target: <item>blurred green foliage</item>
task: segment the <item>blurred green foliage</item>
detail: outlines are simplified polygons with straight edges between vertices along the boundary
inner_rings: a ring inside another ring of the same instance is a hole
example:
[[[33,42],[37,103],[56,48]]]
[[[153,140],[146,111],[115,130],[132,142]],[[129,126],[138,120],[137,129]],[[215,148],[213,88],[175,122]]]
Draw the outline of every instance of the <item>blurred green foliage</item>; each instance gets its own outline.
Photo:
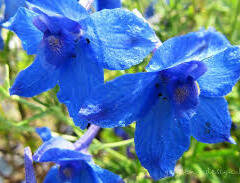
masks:
[[[56,97],[57,87],[36,97],[28,99],[15,96],[9,96],[8,89],[19,71],[27,67],[35,57],[26,54],[19,45],[19,41],[13,33],[4,30],[3,34],[5,41],[5,45],[4,50],[0,52],[0,118],[0,156],[6,158],[14,169],[13,173],[8,177],[4,177],[5,182],[17,182],[24,179],[24,173],[23,164],[17,165],[13,159],[17,153],[19,159],[23,157],[23,146],[30,146],[34,152],[41,143],[41,142],[34,132],[34,127],[47,126],[53,130],[55,135],[61,135],[68,140],[74,141],[84,133],[79,128],[75,126],[69,117],[65,106],[59,103]],[[194,31],[204,28],[213,27],[224,34],[235,45],[240,44],[240,0],[170,0],[169,6],[165,0],[157,0],[155,15],[149,19],[149,21],[162,42],[172,37]],[[207,183],[240,182],[240,160],[239,155],[240,149],[239,145],[232,145],[227,143],[215,144],[204,144],[192,139],[191,147],[180,160],[176,167],[176,176],[155,182],[194,183]],[[135,154],[133,139],[134,136],[135,124],[124,128],[130,139],[128,140],[123,140],[115,135],[113,129],[102,129],[90,148],[92,154],[96,163],[102,167],[110,170],[122,176],[127,183],[149,183],[154,182],[149,176],[146,170],[142,167]],[[233,121],[232,132],[233,138],[240,143],[240,130],[238,126],[240,125],[240,84],[237,84],[227,98]],[[150,55],[144,62],[125,71],[105,71],[105,80],[107,81],[126,73],[142,72],[150,57]],[[143,14],[150,0],[123,0],[123,6],[131,10],[136,8]],[[37,164],[36,167],[38,180],[41,182],[49,167]]]

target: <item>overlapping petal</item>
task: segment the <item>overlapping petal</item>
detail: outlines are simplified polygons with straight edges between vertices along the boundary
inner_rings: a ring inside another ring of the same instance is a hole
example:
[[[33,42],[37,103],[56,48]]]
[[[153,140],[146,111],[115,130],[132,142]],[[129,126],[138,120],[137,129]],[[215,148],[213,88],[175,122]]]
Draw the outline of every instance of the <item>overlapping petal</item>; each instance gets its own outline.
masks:
[[[149,172],[152,177],[157,180],[158,179],[174,175],[174,169],[176,162],[188,148],[190,144],[190,132],[188,123],[182,123],[181,121],[174,118],[173,111],[171,107],[171,104],[166,101],[159,101],[154,107],[153,106],[147,115],[136,123],[135,140],[135,147],[137,155],[141,163]]]
[[[25,5],[25,0],[5,0],[5,5],[4,16],[4,20],[7,21],[10,17],[14,16],[17,11],[19,7],[24,7]]]
[[[206,73],[198,79],[198,82],[201,90],[201,94],[205,96],[223,96],[231,92],[232,88],[236,83],[238,80],[240,76],[240,48],[236,46],[233,46],[229,47],[223,51],[213,56],[203,60],[203,61],[206,65],[208,69]]]
[[[123,183],[123,181],[120,176],[117,175],[105,169],[103,169],[100,167],[92,163],[89,163],[89,164],[92,168],[96,175],[97,175],[98,179],[100,179],[102,183]]]
[[[231,124],[232,123],[229,111],[228,110],[228,105],[226,100],[222,97],[208,97],[200,96],[200,103],[197,109],[196,113],[190,121],[191,131],[191,135],[197,139],[198,141],[206,143],[217,143],[226,141],[230,141],[231,142],[230,134]]]
[[[37,14],[31,11],[24,8],[19,8],[15,16],[13,17],[7,22],[3,24],[3,27],[8,29],[16,33],[21,40],[22,42],[23,47],[27,52],[29,54],[36,54],[38,47],[43,35],[42,32],[37,29],[33,24],[33,18],[38,15]]]
[[[48,173],[45,178],[43,182],[44,183],[63,183],[67,182],[76,183],[104,183],[99,180],[92,168],[87,163],[83,162],[74,162],[81,164],[81,168],[74,169],[74,171],[70,178],[71,179],[64,179],[64,175],[61,175],[61,173],[59,169],[59,166],[53,166]]]
[[[38,149],[35,153],[33,157],[33,160],[37,162],[53,162],[57,163],[65,161],[74,160],[85,160],[89,161],[91,158],[91,156],[87,155],[75,150],[75,148],[73,144],[67,141],[60,137],[55,137],[57,138],[53,138],[47,141],[41,146]]]
[[[148,66],[146,67],[147,71],[157,71],[172,67],[176,65],[181,63],[195,60],[196,61],[202,61],[202,60],[215,55],[220,52],[221,52],[231,45],[226,38],[221,34],[211,29],[208,30],[201,30],[203,31],[189,33],[185,35],[172,38],[164,42],[156,51]]]
[[[52,167],[48,172],[45,178],[44,179],[43,183],[54,183],[52,182],[57,183],[62,183],[59,176],[59,171],[58,173],[59,169],[59,166],[56,165]]]
[[[80,165],[73,170],[70,180],[64,180],[64,176],[63,175],[62,176],[60,171],[59,166],[56,165],[52,167],[46,176],[44,180],[44,183],[50,183],[54,182],[58,183],[62,183],[67,181],[71,181],[71,183],[114,183],[123,183],[122,179],[117,175],[107,170],[101,168],[93,163],[89,163],[82,161],[78,161],[80,162],[74,161],[76,162],[72,162],[72,163]],[[71,160],[70,162],[65,162],[67,163],[71,163]]]
[[[105,84],[95,88],[91,96],[87,100],[80,110],[79,115],[80,118],[89,120],[90,122],[102,127],[106,127],[125,126],[138,119],[147,111],[149,110],[151,106],[156,100],[157,95],[158,94],[154,95],[155,90],[151,87],[155,87],[154,83],[157,79],[158,73],[139,73],[135,74],[130,74],[124,75],[116,79]]]
[[[85,26],[83,33],[85,37],[89,39],[90,44],[95,52],[98,56],[98,60],[104,68],[108,69],[117,70],[126,69],[143,61],[144,58],[153,50],[155,46],[158,41],[156,36],[154,32],[147,22],[142,19],[138,17],[133,13],[129,11],[121,9],[115,9],[109,10],[105,9],[105,10],[100,11],[93,14],[91,16],[80,23],[81,25]]]
[[[76,125],[80,126],[81,128],[85,128],[88,123],[84,120],[80,120],[78,117],[78,112],[81,106],[86,98],[90,93],[92,89],[98,85],[103,84],[104,80],[103,75],[103,68],[99,66],[99,65],[95,60],[94,56],[89,48],[89,46],[84,39],[80,44],[76,51],[77,55],[76,59],[70,62],[66,62],[62,67],[59,79],[60,90],[58,94],[59,101],[63,103],[67,106],[70,115],[73,119]]]
[[[33,9],[36,8],[51,16],[58,14],[73,20],[78,21],[88,16],[87,10],[78,3],[77,0],[50,0],[52,1],[44,0],[28,0],[28,3],[29,7]]]
[[[45,63],[47,62],[41,59],[45,58],[40,56],[42,55],[39,55],[35,60],[32,65],[31,65],[27,68],[19,73],[13,85],[10,89],[10,94],[13,95],[17,95],[27,97],[31,97],[37,95],[54,87],[57,83],[58,76],[59,74],[59,70],[55,67],[47,63]]]

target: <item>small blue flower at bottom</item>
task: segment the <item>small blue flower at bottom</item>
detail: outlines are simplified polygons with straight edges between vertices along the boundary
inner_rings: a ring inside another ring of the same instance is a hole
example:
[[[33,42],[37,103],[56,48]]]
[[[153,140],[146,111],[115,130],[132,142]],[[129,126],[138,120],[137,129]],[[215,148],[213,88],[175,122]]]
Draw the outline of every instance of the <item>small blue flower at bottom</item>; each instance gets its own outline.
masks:
[[[38,133],[41,137],[44,142],[35,153],[33,156],[33,160],[36,162],[53,162],[57,164],[50,169],[45,178],[43,182],[46,183],[83,183],[123,183],[123,180],[117,175],[107,170],[103,169],[96,165],[94,163],[90,155],[85,151],[89,144],[88,144],[94,137],[97,129],[96,126],[89,130],[91,132],[86,135],[88,136],[84,135],[80,141],[74,144],[71,143],[60,137],[52,137],[49,129],[45,127],[36,129]],[[34,175],[33,170],[28,168],[26,171],[26,175],[31,175],[31,176],[26,177],[26,180],[34,180],[34,177],[32,175]],[[25,168],[30,167],[29,162]],[[31,181],[26,183],[32,183]]]
[[[227,103],[223,96],[230,92],[240,76],[240,48],[236,46],[232,46],[224,36],[214,30],[210,29],[191,33],[170,39],[163,43],[154,53],[153,57],[146,68],[148,72],[124,75],[103,85],[97,87],[94,93],[86,102],[79,111],[79,118],[88,119],[94,124],[104,127],[126,126],[136,120],[135,143],[135,147],[137,155],[141,163],[149,172],[154,179],[158,179],[174,175],[174,168],[177,161],[182,155],[189,148],[191,136],[204,143],[215,143],[227,141],[231,143],[235,143],[230,135],[231,119],[228,109]]]

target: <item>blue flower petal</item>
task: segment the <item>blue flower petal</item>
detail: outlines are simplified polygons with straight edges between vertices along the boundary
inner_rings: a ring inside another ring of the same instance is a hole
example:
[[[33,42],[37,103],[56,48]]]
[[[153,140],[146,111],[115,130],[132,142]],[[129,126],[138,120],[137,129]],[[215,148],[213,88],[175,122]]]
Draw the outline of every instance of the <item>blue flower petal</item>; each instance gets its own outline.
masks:
[[[19,8],[15,16],[13,17],[7,22],[3,24],[3,27],[9,29],[17,34],[20,39],[21,39],[23,47],[27,52],[29,54],[35,54],[37,51],[38,47],[43,35],[33,24],[33,18],[38,15],[37,14],[24,8]]]
[[[33,165],[32,154],[31,149],[28,147],[27,146],[24,150],[24,162],[26,179],[26,183],[37,183],[36,180],[35,173]]]
[[[198,106],[196,113],[190,121],[191,129],[191,133],[194,138],[195,138],[199,141],[205,143],[217,143],[227,141],[229,141],[230,135],[231,123],[231,118],[228,109],[228,105],[226,100],[222,97],[209,97],[200,96],[200,103]]]
[[[211,57],[204,60],[203,61],[206,65],[208,69],[206,73],[198,79],[199,87],[200,85],[201,95],[208,96],[223,96],[231,92],[232,88],[236,83],[238,80],[240,76],[240,48],[236,46],[232,46],[221,52]]]
[[[193,32],[185,35],[172,38],[163,43],[155,52],[153,57],[146,68],[148,72],[153,71],[157,71],[165,69],[181,63],[195,60],[196,61],[201,61],[218,53],[230,46],[230,44],[226,38],[221,34],[211,29],[197,32]]]
[[[44,183],[62,183],[61,179],[60,181],[59,172],[59,166],[56,165],[52,167],[48,172],[43,182]]]
[[[44,140],[44,142],[50,140],[52,137],[50,129],[47,127],[43,127],[39,128],[36,128],[36,131],[41,138],[43,142]]]
[[[124,75],[112,81],[100,86],[95,88],[92,95],[88,98],[86,102],[82,107],[79,112],[79,117],[85,119],[89,120],[90,122],[102,127],[108,127],[125,126],[136,120],[142,116],[150,107],[155,100],[154,96],[157,97],[157,95],[153,95],[154,89],[153,91],[154,83],[158,78],[158,73],[138,73],[136,74],[130,74]]]
[[[117,175],[105,169],[103,169],[100,167],[92,163],[89,163],[89,165],[90,165],[97,176],[103,183],[124,183],[120,176]]]
[[[58,163],[71,160],[85,160],[89,161],[91,158],[91,156],[87,155],[75,150],[75,146],[71,143],[67,141],[60,137],[56,137],[58,138],[53,138],[41,145],[35,153],[33,157],[33,160],[37,162],[53,162]]]
[[[143,60],[154,48],[158,40],[154,32],[147,22],[146,22],[141,18],[138,17],[133,13],[129,11],[121,9],[106,9],[101,11],[91,14],[91,16],[80,23],[83,27],[83,35],[88,38],[93,49],[98,57],[98,61],[102,64],[104,68],[108,69],[117,70],[126,69],[143,61]]]
[[[5,0],[5,4],[4,17],[4,21],[6,21],[13,16],[14,16],[17,11],[19,7],[24,7],[25,5],[25,0]]]
[[[97,11],[99,11],[103,9],[108,9],[121,8],[121,0],[96,0],[96,7]]]
[[[80,5],[76,0],[50,0],[52,1],[44,0],[28,0],[29,3],[28,4],[30,8],[34,9],[38,9],[51,16],[58,14],[73,20],[78,21],[86,17],[88,14],[85,8]]]
[[[70,179],[64,179],[64,175],[60,174],[63,172],[60,172],[60,168],[58,165],[54,166],[50,169],[43,182],[44,183],[83,183],[106,183],[104,182],[100,182],[102,181],[97,178],[96,174],[91,167],[91,166],[84,162],[79,162],[80,165],[81,163],[81,168],[76,168],[74,169],[74,173]],[[77,163],[76,161],[75,163]]]
[[[188,123],[183,123],[178,120],[174,119],[173,115],[173,111],[171,109],[171,105],[167,101],[163,102],[159,101],[149,112],[144,118],[136,123],[135,140],[135,147],[137,155],[142,165],[148,170],[150,174],[155,180],[166,177],[174,175],[174,167],[177,161],[188,148],[190,144],[190,132]]]
[[[76,125],[81,127],[82,129],[86,128],[88,123],[84,120],[81,121],[78,116],[78,112],[80,109],[80,107],[86,99],[86,98],[93,89],[95,87],[98,85],[103,84],[104,81],[103,68],[99,66],[97,62],[94,62],[95,60],[94,56],[90,50],[89,46],[85,40],[80,40],[80,44],[76,52],[77,53],[76,58],[72,61],[66,63],[61,70],[60,76],[59,80],[60,90],[58,94],[59,101],[63,103],[67,106],[70,115],[73,119]]]
[[[80,167],[78,174],[77,171],[75,177],[74,175],[73,183],[83,182],[84,183],[84,182],[91,183],[102,183],[100,179],[97,177],[96,172],[94,172],[93,168],[87,163],[86,162],[82,162],[81,169]]]
[[[59,175],[62,178],[63,182],[80,183],[103,183],[98,177],[96,173],[90,165],[90,164],[85,161],[74,161],[70,162],[66,162],[66,164],[61,164]],[[64,175],[64,170],[66,170],[67,169],[71,171],[70,176],[65,174]],[[69,168],[71,169],[68,169]]]
[[[59,70],[55,67],[49,64],[45,63],[45,61],[40,59],[45,57],[43,55],[39,55],[35,60],[32,65],[31,65],[27,68],[19,73],[13,85],[10,89],[10,95],[17,95],[27,97],[31,97],[37,95],[54,87],[57,83],[58,76],[59,72]]]

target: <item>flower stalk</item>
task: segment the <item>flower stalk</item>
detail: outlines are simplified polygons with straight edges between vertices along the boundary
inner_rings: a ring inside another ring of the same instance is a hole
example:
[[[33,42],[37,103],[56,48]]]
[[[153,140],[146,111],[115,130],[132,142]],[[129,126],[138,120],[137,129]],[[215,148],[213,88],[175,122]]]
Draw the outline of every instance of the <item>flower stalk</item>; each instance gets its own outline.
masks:
[[[95,137],[98,133],[100,129],[100,127],[95,125],[91,125],[88,129],[86,133],[77,141],[74,144],[76,148],[76,150],[84,150],[88,149],[89,146]]]

